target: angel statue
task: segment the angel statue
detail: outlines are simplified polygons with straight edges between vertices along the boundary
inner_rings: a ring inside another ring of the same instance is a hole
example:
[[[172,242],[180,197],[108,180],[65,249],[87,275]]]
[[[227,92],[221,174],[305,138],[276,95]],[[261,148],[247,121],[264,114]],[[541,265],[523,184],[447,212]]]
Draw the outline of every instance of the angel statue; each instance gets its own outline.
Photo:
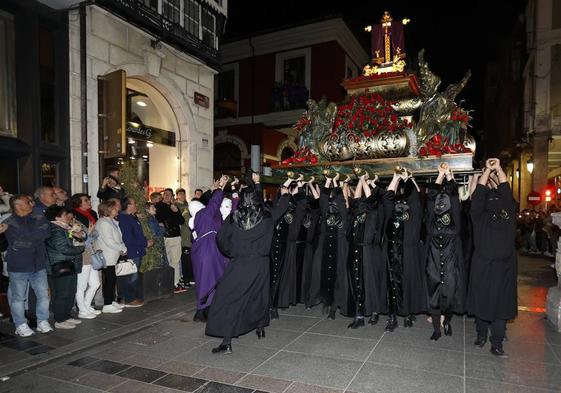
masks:
[[[419,53],[420,93],[422,102],[419,120],[417,124],[417,139],[420,145],[431,139],[434,135],[439,134],[451,144],[459,143],[462,138],[460,127],[449,127],[450,114],[459,107],[455,102],[456,97],[463,89],[467,83],[471,75],[470,69],[458,84],[450,84],[443,93],[437,92],[442,80],[432,72],[424,58],[424,48]]]
[[[307,100],[308,109],[303,118],[297,123],[296,128],[300,130],[299,139],[299,150],[307,148],[316,155],[318,151],[318,142],[331,132],[337,113],[337,107],[335,103],[329,102],[323,97],[319,102],[319,103],[312,99]]]

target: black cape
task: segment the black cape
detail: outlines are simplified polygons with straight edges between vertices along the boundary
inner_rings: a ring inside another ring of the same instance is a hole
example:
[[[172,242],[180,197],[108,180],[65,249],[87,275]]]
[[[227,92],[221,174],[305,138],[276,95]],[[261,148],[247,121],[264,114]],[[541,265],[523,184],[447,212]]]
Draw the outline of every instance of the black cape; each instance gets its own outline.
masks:
[[[422,246],[420,240],[423,213],[419,194],[415,186],[410,181],[405,184],[405,193],[396,197],[396,193],[392,191],[386,192],[383,198],[386,222],[385,226],[386,236],[384,244],[384,254],[387,260],[388,276],[388,313],[402,315],[418,314],[426,311],[426,289],[425,285],[424,264],[422,260]],[[407,215],[395,208],[401,205],[407,206]]]
[[[462,231],[462,212],[456,183],[452,181],[445,181],[443,185],[438,185],[428,190],[426,226],[427,237],[425,242],[426,248],[425,255],[428,301],[427,299],[428,312],[432,314],[443,314],[448,312],[463,313],[465,302],[465,266],[463,258],[461,235]],[[435,211],[435,201],[439,193],[447,195],[450,204],[448,209],[443,212]]]
[[[312,279],[313,261],[314,252],[317,248],[318,239],[320,210],[319,205],[319,200],[314,199],[309,197],[309,209],[307,212],[302,225],[306,227],[306,233],[303,258],[302,259],[301,297],[300,302],[304,303],[307,307],[311,307],[312,303],[310,297],[310,291]]]
[[[474,243],[474,250],[471,263],[467,305],[469,314],[487,321],[493,321],[497,319],[508,320],[513,319],[517,314],[517,255],[515,247],[515,223],[516,219],[515,204],[508,183],[501,183],[497,190],[491,190],[482,185],[478,185],[472,196],[471,205],[471,215],[473,227]]]
[[[288,206],[288,196],[283,196],[278,200],[278,205],[270,209],[270,216],[265,218],[252,229],[244,230],[238,227],[233,221],[231,216],[227,219],[217,234],[217,243],[222,253],[231,259],[217,287],[213,302],[210,308],[206,329],[206,335],[222,337],[236,337],[256,328],[261,328],[269,325],[269,256],[274,227],[274,223],[283,215]]]

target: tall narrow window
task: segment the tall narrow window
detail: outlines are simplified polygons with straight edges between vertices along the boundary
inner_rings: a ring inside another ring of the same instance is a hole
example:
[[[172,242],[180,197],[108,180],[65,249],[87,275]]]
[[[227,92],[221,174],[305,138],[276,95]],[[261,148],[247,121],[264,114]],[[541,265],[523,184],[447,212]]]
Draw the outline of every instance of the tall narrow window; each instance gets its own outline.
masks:
[[[39,28],[39,49],[40,71],[40,97],[41,119],[41,138],[43,142],[52,143],[56,142],[55,111],[55,64],[54,39],[52,31],[42,27]]]
[[[200,5],[192,0],[185,0],[184,11],[184,28],[190,33],[196,37],[200,39]]]
[[[180,20],[180,0],[162,0],[162,10],[163,16],[175,23],[179,24]]]
[[[202,13],[202,41],[212,48],[216,49],[217,45],[216,46],[215,25],[215,16],[208,11],[203,8]]]
[[[0,10],[0,105],[0,135],[16,136],[17,132],[16,125],[16,100],[15,77],[14,26],[13,16]]]

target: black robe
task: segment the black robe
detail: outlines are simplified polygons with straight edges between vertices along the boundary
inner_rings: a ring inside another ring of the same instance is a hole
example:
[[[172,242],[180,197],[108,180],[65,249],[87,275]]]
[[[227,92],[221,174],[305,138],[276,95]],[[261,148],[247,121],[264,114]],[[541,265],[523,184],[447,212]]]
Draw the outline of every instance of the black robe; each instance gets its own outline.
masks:
[[[277,296],[272,296],[272,306],[284,308],[297,304],[300,294],[302,267],[302,260],[305,247],[305,241],[299,242],[301,236],[305,239],[306,231],[302,224],[306,214],[306,209],[307,199],[304,192],[300,192],[293,196],[293,208],[286,212],[277,225],[277,229],[281,223],[288,224],[287,232],[285,242],[281,247],[284,251],[280,264],[282,268],[279,273]],[[278,240],[273,235],[273,244]],[[275,258],[272,258],[273,265],[276,264]],[[279,238],[281,243],[283,238]]]
[[[418,314],[426,311],[426,291],[424,269],[424,264],[422,260],[422,246],[420,240],[423,213],[419,194],[414,185],[410,181],[405,184],[405,191],[397,196],[395,192],[391,191],[386,192],[383,198],[386,222],[385,227],[386,237],[384,243],[384,254],[387,259],[388,289],[388,313],[402,315]],[[407,211],[400,211],[403,206]]]
[[[320,303],[333,308],[341,307],[346,308],[346,303],[348,296],[348,290],[347,269],[346,265],[348,252],[348,242],[346,236],[348,224],[348,214],[341,188],[333,189],[333,199],[329,200],[330,189],[322,188],[320,198],[320,206],[321,216],[319,226],[318,242],[313,259],[312,274],[310,290],[310,304],[315,305]]]
[[[264,218],[261,222],[251,229],[243,230],[235,224],[230,216],[219,231],[217,235],[217,243],[222,253],[231,259],[217,287],[206,325],[206,335],[222,337],[236,337],[256,328],[262,328],[269,324],[270,285],[269,276],[269,256],[271,248],[271,243],[275,222],[283,215],[288,206],[288,196],[283,196],[278,200],[278,205],[270,209],[270,215]]]
[[[387,313],[387,285],[386,262],[382,247],[382,241],[384,230],[384,210],[382,200],[384,191],[376,187],[372,195],[368,198],[352,202],[352,216],[348,233],[349,244],[348,267],[348,276],[350,292],[346,310],[342,310],[344,314],[352,317],[357,316],[368,316],[374,313]]]
[[[428,190],[426,226],[427,235],[425,245],[426,249],[425,253],[427,286],[427,309],[430,314],[442,314],[450,312],[463,313],[465,302],[465,268],[461,236],[462,230],[462,212],[456,183],[452,181],[446,181],[441,185],[437,185]],[[448,210],[442,212],[434,209],[438,193],[446,194],[450,205]]]
[[[301,295],[300,302],[304,303],[306,307],[310,307],[313,305],[310,299],[310,291],[312,278],[313,256],[318,244],[319,219],[320,215],[319,200],[315,199],[309,197],[309,206],[302,224],[306,229],[306,234],[302,264]]]
[[[501,183],[496,190],[491,190],[482,185],[478,185],[472,196],[471,205],[471,216],[473,225],[474,243],[474,250],[471,263],[467,305],[468,313],[486,321],[503,320],[513,319],[517,314],[517,255],[515,245],[515,227],[516,217],[515,204],[508,183]]]

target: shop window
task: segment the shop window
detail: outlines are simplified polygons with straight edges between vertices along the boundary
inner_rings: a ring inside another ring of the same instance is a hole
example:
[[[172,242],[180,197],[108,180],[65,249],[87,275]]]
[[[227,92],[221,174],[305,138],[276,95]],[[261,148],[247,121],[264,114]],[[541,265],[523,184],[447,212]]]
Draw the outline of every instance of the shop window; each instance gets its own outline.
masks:
[[[184,7],[184,27],[187,31],[193,35],[198,38],[200,37],[200,5],[192,0],[185,0]]]
[[[162,13],[164,17],[175,23],[179,24],[180,20],[180,0],[162,0]]]
[[[215,30],[215,16],[207,10],[203,9],[201,13],[202,31],[202,41],[212,48],[217,49]]]
[[[58,185],[58,164],[54,162],[43,161],[41,164],[41,186],[51,186]]]
[[[305,107],[310,94],[310,81],[311,51],[309,47],[305,49],[281,53],[276,55],[275,85],[273,89],[272,110],[277,111],[300,109]]]
[[[16,99],[15,78],[14,25],[13,16],[0,10],[0,105],[0,135],[16,136]]]
[[[39,30],[39,50],[40,72],[40,103],[41,125],[41,141],[49,143],[56,143],[55,114],[55,66],[54,39],[52,31],[46,29],[42,27]]]

